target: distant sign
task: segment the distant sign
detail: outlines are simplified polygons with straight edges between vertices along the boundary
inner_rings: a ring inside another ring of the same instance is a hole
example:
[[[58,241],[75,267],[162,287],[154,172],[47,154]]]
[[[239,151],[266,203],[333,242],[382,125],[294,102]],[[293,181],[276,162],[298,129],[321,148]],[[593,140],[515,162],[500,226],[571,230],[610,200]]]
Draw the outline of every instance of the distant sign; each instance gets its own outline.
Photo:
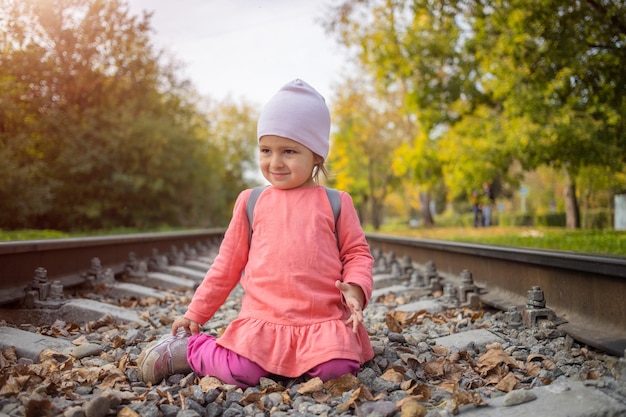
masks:
[[[528,191],[527,187],[523,186],[521,186],[519,190],[520,195],[524,197],[526,197],[528,195]]]

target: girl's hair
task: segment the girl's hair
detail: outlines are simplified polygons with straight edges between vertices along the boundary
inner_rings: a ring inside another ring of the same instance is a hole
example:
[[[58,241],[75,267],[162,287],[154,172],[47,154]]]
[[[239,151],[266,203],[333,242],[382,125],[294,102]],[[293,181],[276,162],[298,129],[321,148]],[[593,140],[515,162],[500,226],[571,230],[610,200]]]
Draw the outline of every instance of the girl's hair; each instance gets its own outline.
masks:
[[[327,180],[329,175],[329,174],[324,164],[324,159],[319,156],[320,155],[314,154],[320,161],[315,165],[313,170],[312,177],[316,184],[320,184],[319,177],[320,172]]]

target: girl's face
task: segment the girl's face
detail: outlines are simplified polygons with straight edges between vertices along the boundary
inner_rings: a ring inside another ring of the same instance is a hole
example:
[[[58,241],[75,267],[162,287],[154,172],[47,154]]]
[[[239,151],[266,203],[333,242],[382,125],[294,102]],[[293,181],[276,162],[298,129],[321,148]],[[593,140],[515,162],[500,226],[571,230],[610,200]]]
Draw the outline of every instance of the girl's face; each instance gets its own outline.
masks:
[[[311,150],[297,142],[283,137],[272,135],[268,135],[261,138],[259,143],[260,157],[259,155],[260,168],[263,175],[273,186],[282,189],[288,189],[315,185],[312,174],[315,165],[322,162],[321,158],[313,153]]]

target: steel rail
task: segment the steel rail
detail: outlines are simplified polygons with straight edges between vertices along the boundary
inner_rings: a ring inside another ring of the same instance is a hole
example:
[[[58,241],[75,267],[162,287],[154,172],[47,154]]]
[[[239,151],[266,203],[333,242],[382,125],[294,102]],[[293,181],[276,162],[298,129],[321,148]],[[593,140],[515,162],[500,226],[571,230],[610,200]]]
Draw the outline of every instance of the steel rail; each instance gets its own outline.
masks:
[[[43,267],[47,272],[48,281],[57,280],[66,287],[79,284],[84,281],[80,274],[88,271],[92,258],[98,258],[103,268],[107,268],[115,272],[121,271],[128,260],[131,252],[139,259],[147,259],[155,253],[165,254],[171,252],[173,246],[182,251],[185,245],[193,247],[206,244],[223,236],[224,229],[208,229],[193,231],[135,234],[107,236],[7,242],[0,242],[0,304],[5,304],[19,300],[24,294],[24,288],[32,282],[36,267]]]
[[[408,256],[415,263],[434,262],[441,273],[457,275],[466,270],[471,272],[475,283],[488,291],[480,297],[483,302],[504,310],[525,305],[529,290],[539,286],[543,291],[548,308],[554,311],[558,317],[568,321],[561,328],[576,339],[617,356],[623,356],[626,349],[626,257],[600,256],[558,251],[535,250],[522,248],[472,244],[399,237],[377,234],[366,234],[370,247],[382,249],[383,253],[392,251],[397,257]]]

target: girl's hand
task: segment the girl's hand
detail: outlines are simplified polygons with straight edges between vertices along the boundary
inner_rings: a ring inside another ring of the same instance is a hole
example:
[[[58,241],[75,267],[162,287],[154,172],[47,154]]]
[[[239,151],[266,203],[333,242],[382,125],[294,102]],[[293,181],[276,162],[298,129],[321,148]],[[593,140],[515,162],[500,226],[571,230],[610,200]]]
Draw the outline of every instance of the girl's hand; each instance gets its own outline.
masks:
[[[198,334],[200,331],[200,325],[197,323],[184,317],[180,317],[173,322],[172,327],[172,335],[176,335],[179,329],[182,328],[189,334]]]
[[[361,288],[357,285],[347,284],[337,280],[336,282],[336,286],[341,292],[347,305],[351,312],[351,317],[346,321],[346,325],[352,323],[353,331],[357,333],[359,324],[363,322],[362,306],[363,306],[365,297]]]

